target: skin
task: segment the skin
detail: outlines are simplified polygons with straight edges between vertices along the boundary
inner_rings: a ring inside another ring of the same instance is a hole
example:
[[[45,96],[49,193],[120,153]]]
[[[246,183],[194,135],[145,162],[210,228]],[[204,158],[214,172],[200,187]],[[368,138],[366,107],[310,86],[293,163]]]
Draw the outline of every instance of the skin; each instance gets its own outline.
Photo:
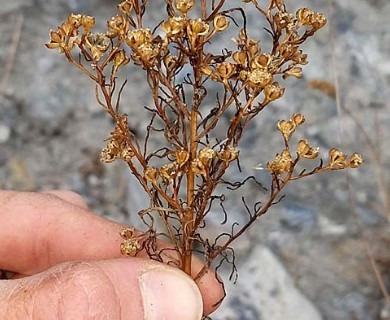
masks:
[[[6,191],[0,191],[0,269],[13,272],[11,279],[0,281],[0,319],[81,319],[119,319],[142,320],[148,317],[145,302],[150,300],[148,294],[157,295],[161,286],[156,285],[156,279],[165,282],[164,292],[157,299],[166,313],[187,311],[188,319],[200,319],[201,313],[207,315],[215,310],[215,306],[223,296],[223,289],[211,270],[196,284],[182,272],[164,264],[152,261],[143,253],[136,257],[122,257],[119,247],[122,240],[119,234],[124,226],[99,216],[90,211],[82,198],[73,192],[55,191],[41,193]],[[191,295],[198,295],[200,302],[199,306],[184,307]],[[201,262],[194,260],[194,272],[201,269]],[[185,281],[186,287],[180,287]]]

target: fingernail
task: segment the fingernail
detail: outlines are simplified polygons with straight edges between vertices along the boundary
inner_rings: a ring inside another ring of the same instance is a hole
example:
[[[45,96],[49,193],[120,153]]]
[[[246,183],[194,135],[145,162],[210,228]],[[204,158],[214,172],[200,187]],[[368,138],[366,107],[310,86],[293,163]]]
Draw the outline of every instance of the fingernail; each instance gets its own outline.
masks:
[[[169,320],[173,319],[188,320],[199,320],[202,318],[203,308],[202,298],[199,290],[195,283],[192,279],[179,270],[161,268],[148,270],[139,277],[140,288],[143,300],[144,310],[144,316],[145,320]]]

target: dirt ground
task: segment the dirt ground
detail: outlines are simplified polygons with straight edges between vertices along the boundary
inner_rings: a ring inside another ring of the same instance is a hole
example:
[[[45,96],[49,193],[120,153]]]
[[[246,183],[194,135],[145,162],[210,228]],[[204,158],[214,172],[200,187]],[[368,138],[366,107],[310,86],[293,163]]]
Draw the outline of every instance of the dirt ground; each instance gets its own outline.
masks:
[[[320,313],[324,320],[390,320],[390,310],[378,285],[372,266],[373,261],[381,276],[384,286],[390,289],[390,228],[390,172],[387,165],[390,160],[390,89],[390,31],[388,25],[390,2],[386,0],[317,0],[307,1],[286,0],[291,7],[308,6],[326,13],[330,23],[305,48],[309,55],[309,65],[305,66],[303,80],[287,80],[285,96],[262,114],[250,128],[241,147],[242,175],[256,175],[260,180],[265,178],[264,172],[253,171],[253,166],[267,162],[281,146],[274,127],[278,119],[287,118],[294,112],[304,112],[307,122],[303,134],[314,144],[324,150],[338,146],[348,154],[355,152],[363,154],[366,160],[363,168],[343,174],[330,173],[300,182],[287,190],[285,199],[257,224],[237,245],[237,254],[244,261],[257,258],[252,255],[254,245],[266,246],[284,265],[296,286]],[[69,189],[84,195],[94,212],[124,223],[137,223],[136,209],[142,209],[146,202],[123,164],[102,165],[99,160],[100,151],[113,126],[96,102],[92,84],[58,54],[43,47],[48,40],[48,30],[58,25],[73,11],[94,15],[102,28],[115,10],[115,1],[91,0],[0,0],[0,188],[5,189],[30,190]],[[152,102],[140,71],[128,74],[128,85],[122,100],[132,128],[141,136],[148,121],[140,110]],[[245,320],[266,319],[275,320],[271,317],[245,313],[244,309],[257,303],[241,297],[233,303],[230,319]],[[238,206],[241,193],[231,203],[239,221],[244,214],[242,206]],[[244,196],[255,199],[257,189],[246,188]],[[250,275],[240,274],[239,283],[251,282]],[[217,221],[211,221],[210,234],[218,227]],[[157,13],[161,6],[155,1],[152,6]],[[254,19],[251,26],[254,33],[258,26]],[[296,320],[287,314],[285,319]]]

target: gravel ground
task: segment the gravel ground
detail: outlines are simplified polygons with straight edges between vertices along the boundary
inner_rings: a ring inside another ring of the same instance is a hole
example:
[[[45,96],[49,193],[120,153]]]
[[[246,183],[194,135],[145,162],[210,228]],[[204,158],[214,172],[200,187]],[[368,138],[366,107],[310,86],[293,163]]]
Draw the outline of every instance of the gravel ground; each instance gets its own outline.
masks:
[[[230,285],[229,297],[214,319],[258,319],[279,320],[274,310],[287,310],[283,319],[305,319],[298,314],[309,308],[313,319],[346,320],[367,320],[390,319],[364,247],[364,241],[369,245],[386,287],[390,287],[389,252],[390,176],[386,165],[390,160],[389,133],[390,107],[390,33],[387,21],[390,14],[390,2],[386,0],[317,0],[307,1],[287,0],[289,6],[308,6],[327,13],[329,24],[305,48],[311,61],[304,69],[304,78],[300,81],[288,80],[285,96],[262,115],[249,129],[241,150],[243,174],[256,174],[259,179],[265,179],[264,172],[253,172],[253,165],[267,162],[281,146],[274,126],[278,119],[289,117],[293,112],[303,112],[308,120],[303,133],[313,144],[325,149],[340,147],[347,153],[358,152],[365,156],[366,162],[362,168],[345,174],[328,173],[296,184],[286,191],[287,197],[255,226],[237,245],[239,280],[236,286]],[[0,187],[4,189],[33,190],[70,189],[83,195],[93,210],[118,221],[136,224],[134,208],[142,208],[145,202],[122,164],[102,165],[98,160],[103,141],[111,131],[112,125],[95,101],[92,85],[57,54],[46,49],[43,44],[48,41],[48,30],[60,24],[70,12],[77,11],[94,15],[102,26],[115,10],[112,2],[100,0],[0,0]],[[138,110],[151,102],[147,88],[141,85],[143,78],[139,71],[128,75],[129,85],[123,98],[125,111],[130,115],[130,125],[141,135],[147,121]],[[259,275],[259,285],[271,277],[261,277],[268,269],[264,267],[268,263],[274,267],[275,284],[282,276],[280,287],[292,288],[296,303],[303,306],[293,308],[285,301],[272,290],[266,294],[253,284],[253,277]],[[242,219],[243,209],[237,205],[240,195],[231,201],[238,220]],[[242,191],[248,199],[255,198],[259,191],[251,186]],[[251,20],[251,30],[261,30],[257,20]],[[158,2],[151,2],[156,14],[160,11]],[[321,91],[315,88],[319,81],[325,85]],[[267,301],[255,299],[266,295],[270,296]],[[259,266],[254,274],[248,266]]]

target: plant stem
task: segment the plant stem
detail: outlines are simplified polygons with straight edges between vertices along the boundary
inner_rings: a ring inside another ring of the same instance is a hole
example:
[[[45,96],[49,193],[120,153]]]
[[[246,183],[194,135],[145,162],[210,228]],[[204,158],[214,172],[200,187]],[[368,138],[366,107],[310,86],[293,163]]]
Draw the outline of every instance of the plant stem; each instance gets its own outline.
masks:
[[[185,216],[183,228],[183,244],[184,252],[182,268],[188,275],[191,275],[191,261],[192,253],[194,222],[194,198],[195,176],[194,172],[190,169],[187,174],[187,207],[185,212]],[[197,113],[194,107],[191,112],[190,121],[190,159],[191,161],[196,158],[197,152]]]

